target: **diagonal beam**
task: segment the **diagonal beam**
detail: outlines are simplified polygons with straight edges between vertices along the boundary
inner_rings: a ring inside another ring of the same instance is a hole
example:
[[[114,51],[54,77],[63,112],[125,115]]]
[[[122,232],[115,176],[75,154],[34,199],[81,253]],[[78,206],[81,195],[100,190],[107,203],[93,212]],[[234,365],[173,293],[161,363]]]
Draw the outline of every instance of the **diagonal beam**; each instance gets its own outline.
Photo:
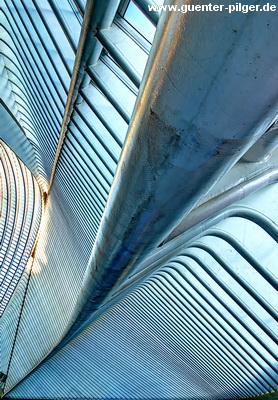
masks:
[[[216,183],[264,133],[277,117],[278,97],[275,84],[278,75],[273,66],[278,55],[277,45],[278,35],[275,13],[235,13],[229,16],[225,11],[216,13],[210,12],[184,14],[176,12],[164,12],[160,19],[157,32],[145,72],[128,134],[95,243],[79,300],[75,312],[75,323],[68,334],[68,338],[103,304],[113,289],[128,276],[194,207]],[[172,4],[180,8],[184,0],[173,0]],[[253,34],[257,26],[260,26],[260,35]],[[191,0],[192,5],[198,0]]]
[[[85,69],[88,62],[92,62],[92,55],[95,62],[98,58],[102,49],[94,35],[95,29],[105,28],[109,27],[113,20],[119,4],[119,0],[109,0],[104,3],[102,0],[88,0],[86,6],[81,32],[73,70],[72,76],[60,132],[59,138],[52,168],[49,186],[49,193],[50,193],[63,144],[66,136],[67,128],[70,122],[74,107],[75,102],[79,93],[80,87],[85,73]]]

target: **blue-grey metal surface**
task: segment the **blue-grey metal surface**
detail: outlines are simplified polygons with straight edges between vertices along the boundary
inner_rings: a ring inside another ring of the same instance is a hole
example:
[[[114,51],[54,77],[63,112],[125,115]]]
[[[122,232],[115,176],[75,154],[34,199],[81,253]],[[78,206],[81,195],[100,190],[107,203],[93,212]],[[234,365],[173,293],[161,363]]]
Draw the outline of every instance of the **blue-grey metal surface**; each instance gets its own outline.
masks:
[[[72,314],[106,202],[128,126],[126,120],[130,120],[138,90],[107,51],[98,59],[102,47],[96,38],[92,56],[85,42],[83,63],[86,67],[80,86],[74,84],[74,65],[79,68],[75,59],[80,54],[79,39],[85,8],[81,2],[32,0],[5,0],[1,6],[1,40],[0,44],[2,75],[5,79],[5,90],[1,89],[0,94],[7,103],[20,124],[28,134],[36,140],[36,149],[42,161],[40,173],[49,180],[53,174],[52,184],[43,220],[43,232],[38,243],[19,321],[18,314],[7,311],[0,323],[1,328],[18,325],[5,390],[8,390],[40,362],[60,341],[72,323]],[[117,38],[127,45],[127,52],[134,62],[139,56],[141,74],[151,44],[131,26],[126,27],[121,16],[117,16],[117,22],[112,32],[117,31]],[[106,8],[103,2],[92,2],[98,13],[89,21],[88,30],[91,36],[94,22],[98,28],[109,28],[115,13],[115,2],[111,2],[112,7]],[[63,116],[66,122],[65,129],[61,127]],[[43,190],[48,191],[47,183],[43,181]],[[93,82],[90,78],[91,73],[98,77]],[[72,103],[70,92],[75,89]],[[70,112],[65,111],[67,102]]]
[[[36,177],[40,182],[41,178],[38,167],[38,160],[36,159],[34,147],[35,147],[36,143],[32,143],[32,139],[35,140],[34,136],[31,138],[26,136],[25,132],[23,131],[21,127],[14,118],[12,114],[5,104],[0,99],[0,139],[6,143],[16,154]]]
[[[255,163],[256,162],[264,162],[268,160],[273,152],[278,146],[278,123],[276,122],[261,138],[261,139],[252,146],[244,155],[242,159],[243,162]]]
[[[277,234],[278,208],[275,200],[278,194],[278,184],[272,184],[227,209],[227,217],[217,217],[212,230],[209,224],[203,229],[202,234],[179,247],[169,259],[157,265],[153,270],[129,287],[105,309],[105,314],[101,315],[71,342],[52,358],[44,363],[8,394],[8,398],[69,398],[174,399],[236,399],[276,390],[278,383],[277,358],[277,293],[262,275],[262,271],[269,271],[277,283],[277,242],[271,237]],[[245,256],[230,242],[229,238],[244,248],[249,257],[255,258],[262,268],[258,272]],[[252,222],[247,215],[251,212],[258,217]],[[242,214],[235,215],[235,210],[241,210]],[[265,228],[268,222],[272,229]],[[256,243],[259,236],[260,246]]]
[[[34,250],[42,212],[42,201],[40,189],[36,180],[29,170],[10,148],[1,140],[0,145],[0,166],[1,188],[0,231],[0,336],[0,371],[7,376],[14,348],[19,321],[32,262],[31,254]],[[26,139],[13,120],[10,120],[4,113],[3,128],[0,135],[8,140],[25,160],[34,162],[31,157],[34,153],[30,144]],[[0,383],[1,389],[4,383]]]
[[[233,399],[265,392],[277,388],[275,318],[275,267],[276,214],[268,218],[276,192],[272,189],[255,195],[268,206],[264,210],[256,204],[249,205],[256,211],[237,209],[225,210],[207,225],[188,232],[173,241],[179,243],[194,239],[194,232],[204,237],[169,258],[172,242],[162,247],[163,261],[147,268],[140,261],[141,256],[148,257],[164,239],[180,218],[191,209],[236,160],[263,134],[277,117],[276,71],[273,66],[277,57],[275,13],[241,14],[165,14],[159,23],[157,35],[148,66],[144,73],[158,16],[147,11],[147,0],[126,1],[74,0],[3,0],[0,7],[0,96],[23,129],[35,152],[27,154],[36,166],[41,190],[48,194],[39,240],[35,250],[0,321],[1,347],[1,371],[7,374],[5,393],[14,398],[169,398]],[[87,300],[90,304],[74,326],[79,335],[61,350],[57,347],[75,322]],[[121,278],[135,267],[132,286]],[[146,35],[147,20],[151,20],[152,32]],[[262,242],[261,253],[255,244],[257,235]],[[179,7],[183,1],[172,1]],[[34,373],[24,378],[39,365]],[[218,211],[216,203],[211,209]]]
[[[10,148],[1,141],[0,146],[1,193],[0,246],[0,317],[2,316],[10,299],[13,294],[27,264],[35,242],[41,218],[42,208],[41,193],[38,185],[31,173]]]
[[[277,118],[278,95],[274,83],[277,78],[277,71],[272,68],[277,58],[277,46],[273,38],[277,36],[276,15],[248,14],[248,23],[245,14],[235,14],[227,21],[225,14],[203,13],[201,17],[198,13],[184,14],[165,12],[161,17],[129,128],[128,133],[95,243],[75,312],[76,321],[67,337],[73,334],[105,300],[111,289],[125,279],[128,275],[154,248],[160,244],[170,231],[202,198],[215,184],[265,132]],[[253,28],[259,24],[261,28],[259,37],[252,36]],[[250,66],[256,63],[256,73],[250,73]],[[181,7],[183,1],[172,1],[177,7]],[[261,55],[254,62],[254,52]],[[196,25],[200,26],[200,31],[195,29]],[[256,96],[259,90],[262,96]],[[187,56],[194,53],[194,57]]]

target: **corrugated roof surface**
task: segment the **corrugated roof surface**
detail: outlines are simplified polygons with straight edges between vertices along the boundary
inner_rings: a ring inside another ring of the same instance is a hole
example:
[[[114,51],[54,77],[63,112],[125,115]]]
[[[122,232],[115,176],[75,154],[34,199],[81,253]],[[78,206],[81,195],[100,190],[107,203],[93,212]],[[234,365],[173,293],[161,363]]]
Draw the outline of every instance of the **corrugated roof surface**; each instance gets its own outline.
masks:
[[[209,222],[201,235],[179,249],[174,256],[125,291],[118,301],[69,344],[41,366],[8,394],[7,398],[99,399],[235,399],[275,390],[278,384],[277,363],[277,250],[277,225],[278,209],[276,201],[278,185],[273,184],[228,209],[221,219],[215,216],[216,224]]]
[[[1,345],[1,372],[8,375],[4,388],[8,398],[95,399],[235,399],[266,392],[277,388],[277,224],[277,184],[268,187],[215,220],[211,220],[201,236],[188,243],[185,236],[183,248],[132,286],[128,286],[120,297],[105,305],[106,313],[93,322],[75,339],[24,379],[59,343],[71,325],[84,276],[103,214],[137,96],[151,44],[144,35],[144,26],[131,24],[124,19],[126,9],[131,10],[128,0],[120,2],[117,15],[112,15],[110,23],[90,37],[95,46],[92,58],[83,60],[84,73],[76,88],[76,96],[67,113],[67,105],[71,95],[70,87],[82,42],[79,38],[84,16],[85,0],[3,0],[0,12],[0,58],[1,84],[0,95],[19,123],[33,147],[40,177],[45,191],[50,179],[52,184],[42,224],[42,233],[35,254],[19,281],[11,280],[17,288],[0,321]],[[16,194],[14,177],[10,181],[11,193],[9,202],[2,200],[2,225],[17,230],[32,209],[31,190],[24,193],[23,181],[34,182],[25,169],[18,190],[22,204],[17,215],[15,211]],[[145,0],[137,0],[137,18],[147,21]],[[19,251],[14,251],[14,259],[9,268],[18,263]],[[11,213],[4,219],[5,207],[11,207]],[[2,167],[2,188],[6,174]],[[109,2],[109,11],[118,2]],[[4,240],[1,250],[6,251]]]

